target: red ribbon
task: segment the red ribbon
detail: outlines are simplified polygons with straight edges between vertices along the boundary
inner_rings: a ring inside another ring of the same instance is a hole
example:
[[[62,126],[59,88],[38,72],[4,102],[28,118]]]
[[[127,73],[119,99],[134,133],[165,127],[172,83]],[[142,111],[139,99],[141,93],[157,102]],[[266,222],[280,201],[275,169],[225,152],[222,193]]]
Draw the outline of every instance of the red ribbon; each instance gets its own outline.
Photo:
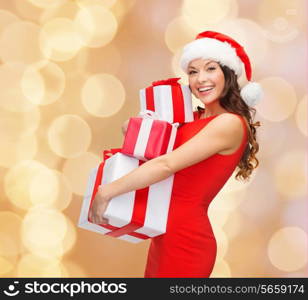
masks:
[[[168,78],[170,79],[157,81],[152,83],[152,86],[148,87],[145,90],[146,102],[146,109],[148,110],[155,111],[154,91],[153,90],[154,87],[160,85],[170,85],[172,97],[173,113],[173,123],[179,122],[180,123],[184,123],[185,121],[184,98],[180,84],[177,81],[181,78]]]
[[[152,86],[165,85],[179,85],[178,80],[182,78],[168,78],[170,79],[156,81],[152,82]]]
[[[97,224],[100,226],[112,230],[104,235],[107,235],[117,237],[122,235],[127,234],[140,239],[146,239],[151,238],[144,234],[139,233],[135,232],[131,232],[143,226],[144,224],[147,201],[148,188],[144,188],[136,191],[135,194],[135,198],[133,211],[133,215],[130,223],[122,227],[118,227],[107,224]],[[98,190],[98,188],[102,181],[103,173],[104,162],[108,159],[113,155],[121,151],[121,148],[105,150],[103,152],[104,161],[99,166],[97,173],[93,190],[91,198],[90,207],[91,208],[93,201]],[[88,215],[88,221],[91,222],[91,221]],[[144,162],[139,162],[140,165]]]
[[[105,161],[113,155],[121,151],[121,148],[113,148],[115,149],[104,150],[103,153],[103,160]]]

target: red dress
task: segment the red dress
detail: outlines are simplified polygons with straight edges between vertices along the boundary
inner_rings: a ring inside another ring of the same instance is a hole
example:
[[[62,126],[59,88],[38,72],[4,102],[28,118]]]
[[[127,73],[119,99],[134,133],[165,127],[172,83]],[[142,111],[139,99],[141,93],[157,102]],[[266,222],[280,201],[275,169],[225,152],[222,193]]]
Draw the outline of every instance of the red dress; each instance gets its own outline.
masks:
[[[181,170],[174,174],[174,182],[169,211],[166,233],[156,237],[152,238],[148,254],[147,262],[144,277],[209,277],[213,269],[216,257],[216,241],[207,215],[207,211],[210,203],[232,174],[240,160],[247,143],[247,129],[246,124],[242,116],[238,115],[244,127],[244,135],[240,146],[236,151],[231,154],[227,155],[216,154],[196,164]],[[218,115],[202,119],[199,119],[199,113],[195,112],[195,121],[182,125],[178,130],[174,148],[177,148],[195,135],[212,120]]]

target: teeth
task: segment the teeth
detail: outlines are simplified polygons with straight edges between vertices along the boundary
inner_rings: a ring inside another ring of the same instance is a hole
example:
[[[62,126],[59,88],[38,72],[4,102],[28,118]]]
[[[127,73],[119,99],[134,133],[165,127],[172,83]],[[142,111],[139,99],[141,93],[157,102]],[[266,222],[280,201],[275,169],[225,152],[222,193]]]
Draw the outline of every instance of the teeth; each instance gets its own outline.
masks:
[[[207,87],[205,88],[200,88],[198,89],[200,92],[205,91],[211,90],[213,87]]]

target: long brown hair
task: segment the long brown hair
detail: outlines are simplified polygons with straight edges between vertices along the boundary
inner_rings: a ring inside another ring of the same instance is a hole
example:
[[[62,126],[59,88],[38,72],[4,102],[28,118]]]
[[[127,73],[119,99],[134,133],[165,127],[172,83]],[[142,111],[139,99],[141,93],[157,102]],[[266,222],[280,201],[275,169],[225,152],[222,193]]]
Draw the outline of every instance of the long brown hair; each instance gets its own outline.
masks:
[[[256,154],[259,149],[259,145],[256,139],[256,128],[260,126],[260,122],[258,121],[254,123],[253,122],[256,112],[254,108],[248,106],[240,96],[240,89],[237,80],[237,76],[234,71],[229,68],[225,66],[220,65],[225,77],[225,85],[221,96],[219,100],[221,106],[229,112],[235,113],[244,116],[247,122],[248,126],[248,142],[240,161],[238,165],[239,170],[234,178],[247,181],[253,170],[258,167],[259,163],[258,159],[256,158]],[[204,109],[198,106],[198,110],[204,110]]]

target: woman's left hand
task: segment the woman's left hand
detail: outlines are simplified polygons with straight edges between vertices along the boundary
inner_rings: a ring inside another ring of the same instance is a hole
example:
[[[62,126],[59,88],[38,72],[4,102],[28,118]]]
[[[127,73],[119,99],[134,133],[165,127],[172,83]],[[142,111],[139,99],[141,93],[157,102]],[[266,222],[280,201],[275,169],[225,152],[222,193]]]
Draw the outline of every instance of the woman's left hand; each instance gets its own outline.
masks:
[[[104,194],[104,188],[100,185],[93,201],[91,208],[89,212],[89,217],[92,223],[99,224],[108,224],[109,220],[108,219],[103,217],[103,215],[106,210],[110,200],[112,200]]]

